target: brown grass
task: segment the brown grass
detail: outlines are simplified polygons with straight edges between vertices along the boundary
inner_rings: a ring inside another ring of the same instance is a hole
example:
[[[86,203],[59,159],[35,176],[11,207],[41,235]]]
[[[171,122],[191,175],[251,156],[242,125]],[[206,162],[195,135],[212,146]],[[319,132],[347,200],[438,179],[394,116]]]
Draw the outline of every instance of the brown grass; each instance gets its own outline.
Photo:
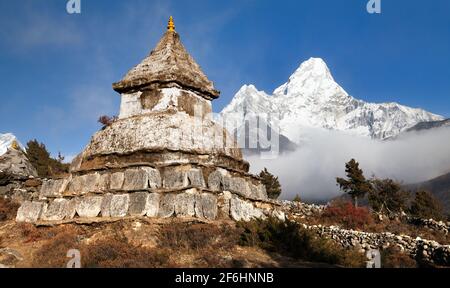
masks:
[[[20,206],[20,204],[9,199],[1,198],[0,199],[0,222],[15,219],[17,212],[17,211]]]

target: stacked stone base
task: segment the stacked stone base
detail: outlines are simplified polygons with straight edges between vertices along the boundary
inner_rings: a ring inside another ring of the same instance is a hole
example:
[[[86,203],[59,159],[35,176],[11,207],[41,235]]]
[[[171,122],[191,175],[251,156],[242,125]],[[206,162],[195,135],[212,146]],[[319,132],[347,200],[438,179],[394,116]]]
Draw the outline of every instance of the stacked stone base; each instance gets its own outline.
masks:
[[[143,166],[101,171],[89,171],[82,174],[73,174],[68,178],[56,180],[44,180],[37,200],[23,202],[18,211],[16,220],[20,222],[40,222],[44,221],[57,222],[75,220],[79,218],[113,218],[133,216],[140,216],[165,218],[172,217],[195,217],[208,220],[225,219],[242,220],[247,221],[253,218],[261,218],[272,215],[279,217],[284,217],[276,202],[268,201],[264,187],[257,178],[248,174],[241,174],[221,168],[211,167],[202,167],[190,164],[160,167]]]

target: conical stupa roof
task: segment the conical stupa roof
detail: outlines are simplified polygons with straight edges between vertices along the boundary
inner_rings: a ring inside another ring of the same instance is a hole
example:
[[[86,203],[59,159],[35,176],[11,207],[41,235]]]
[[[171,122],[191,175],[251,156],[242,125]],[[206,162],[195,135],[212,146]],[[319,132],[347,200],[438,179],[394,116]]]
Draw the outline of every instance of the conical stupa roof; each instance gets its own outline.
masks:
[[[138,88],[154,83],[167,83],[174,82],[183,87],[190,89],[196,90],[210,98],[217,98],[220,92],[214,89],[213,83],[208,79],[194,59],[190,56],[181,42],[179,34],[172,28],[166,32],[153,51],[139,64],[130,70],[121,81],[113,84],[113,89],[120,93],[136,90]]]

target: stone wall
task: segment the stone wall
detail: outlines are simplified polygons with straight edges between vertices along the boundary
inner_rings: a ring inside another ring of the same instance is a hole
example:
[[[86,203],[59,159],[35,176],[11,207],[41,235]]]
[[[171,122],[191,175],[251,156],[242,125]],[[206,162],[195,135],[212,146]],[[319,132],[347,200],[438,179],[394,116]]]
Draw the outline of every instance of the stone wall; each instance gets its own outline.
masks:
[[[22,222],[55,221],[69,221],[75,218],[110,217],[142,216],[155,217],[196,217],[209,220],[220,219],[247,220],[274,215],[283,219],[284,215],[278,208],[280,204],[268,200],[264,186],[250,177],[241,176],[221,168],[210,170],[190,165],[155,168],[144,166],[114,170],[96,171],[81,175],[74,174],[68,178],[55,180],[44,180],[38,196],[31,200],[23,203],[17,214],[17,221]]]

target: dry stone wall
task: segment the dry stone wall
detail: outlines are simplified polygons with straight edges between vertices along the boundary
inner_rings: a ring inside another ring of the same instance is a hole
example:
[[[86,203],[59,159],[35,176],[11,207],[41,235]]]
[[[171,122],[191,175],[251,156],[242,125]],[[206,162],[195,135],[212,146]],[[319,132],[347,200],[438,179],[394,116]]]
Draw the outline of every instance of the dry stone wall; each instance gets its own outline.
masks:
[[[43,181],[38,197],[23,203],[18,212],[16,220],[22,222],[57,221],[70,221],[76,218],[113,217],[113,218],[130,216],[143,217],[195,217],[210,220],[229,218],[239,221],[275,215],[279,218],[285,217],[277,202],[267,200],[267,195],[264,186],[255,179],[249,176],[244,176],[219,168],[209,171],[203,167],[177,165],[172,167],[153,168],[148,166],[132,167],[119,170],[92,171],[83,175],[74,174],[67,178],[55,180],[49,179]]]

